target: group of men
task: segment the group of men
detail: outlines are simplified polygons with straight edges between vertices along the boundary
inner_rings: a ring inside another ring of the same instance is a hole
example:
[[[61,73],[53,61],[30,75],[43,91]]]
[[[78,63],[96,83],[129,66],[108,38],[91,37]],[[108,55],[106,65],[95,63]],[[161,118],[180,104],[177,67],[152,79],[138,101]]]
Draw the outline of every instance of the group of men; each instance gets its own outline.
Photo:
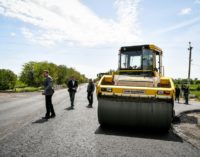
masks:
[[[185,101],[185,104],[188,104],[189,98],[189,89],[187,85],[182,85],[181,89],[180,89],[178,85],[176,85],[175,92],[175,100],[177,100],[179,104],[179,99],[181,92],[181,90],[182,90]]]
[[[44,118],[46,119],[53,118],[56,116],[52,102],[52,96],[54,93],[53,85],[52,84],[53,80],[49,74],[50,73],[46,70],[44,70],[44,75],[45,79],[44,84],[44,92],[41,94],[45,95],[46,109],[46,114]],[[74,105],[75,93],[77,92],[78,86],[78,82],[73,75],[70,80],[67,83],[68,90],[70,98],[71,104],[71,109],[74,109]],[[179,103],[179,99],[181,91],[182,89],[185,100],[185,104],[188,104],[189,91],[188,86],[185,85],[181,87],[181,90],[178,85],[177,85],[175,89],[176,90],[175,101],[176,99]],[[89,81],[87,88],[87,98],[89,102],[88,106],[86,107],[92,108],[93,100],[93,93],[95,89],[95,86],[91,78]]]
[[[46,111],[46,113],[44,119],[54,118],[56,116],[52,102],[52,96],[54,93],[53,84],[53,80],[51,76],[50,76],[48,71],[46,70],[44,70],[44,74],[43,74],[45,78],[44,85],[44,92],[41,94],[45,95]],[[78,86],[78,82],[73,75],[67,83],[68,90],[70,98],[71,104],[71,109],[74,109],[74,105],[75,93],[77,92]],[[92,80],[93,79],[89,79],[89,82],[87,88],[87,98],[89,102],[88,106],[86,107],[92,108],[93,100],[93,93],[95,89],[95,86]]]

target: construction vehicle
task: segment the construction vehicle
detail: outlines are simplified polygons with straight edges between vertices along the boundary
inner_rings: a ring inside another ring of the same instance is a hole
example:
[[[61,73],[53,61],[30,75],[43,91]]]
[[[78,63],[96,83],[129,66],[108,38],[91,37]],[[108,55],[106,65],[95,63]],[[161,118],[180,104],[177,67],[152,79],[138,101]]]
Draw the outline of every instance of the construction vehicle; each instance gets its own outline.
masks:
[[[98,111],[98,120],[101,126],[109,125],[115,125],[120,126],[153,128],[160,129],[169,130],[173,118],[174,112],[174,99],[175,89],[174,84],[171,78],[163,76],[163,70],[162,61],[163,51],[158,47],[154,45],[138,45],[136,46],[131,46],[121,47],[119,51],[119,63],[117,71],[109,75],[103,75],[99,81],[97,85]]]

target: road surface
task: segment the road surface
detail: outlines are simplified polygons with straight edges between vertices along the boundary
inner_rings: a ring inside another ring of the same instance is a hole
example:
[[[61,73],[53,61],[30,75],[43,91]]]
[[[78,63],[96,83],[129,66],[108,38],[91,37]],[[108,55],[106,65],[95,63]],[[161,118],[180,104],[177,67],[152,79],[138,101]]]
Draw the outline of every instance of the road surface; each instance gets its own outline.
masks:
[[[200,150],[183,140],[171,131],[167,134],[138,130],[130,130],[123,128],[114,128],[100,129],[97,118],[97,101],[95,97],[94,102],[94,108],[88,108],[86,107],[88,103],[86,97],[86,85],[82,85],[76,94],[75,107],[74,111],[69,109],[70,103],[68,94],[66,89],[58,90],[53,97],[53,102],[57,117],[46,121],[40,118],[45,115],[44,98],[40,93],[31,93],[14,97],[12,96],[8,99],[3,96],[0,101],[0,157],[57,157],[100,157],[107,156],[111,157],[113,156],[134,157],[138,156],[145,157],[163,157],[176,156],[199,157]]]

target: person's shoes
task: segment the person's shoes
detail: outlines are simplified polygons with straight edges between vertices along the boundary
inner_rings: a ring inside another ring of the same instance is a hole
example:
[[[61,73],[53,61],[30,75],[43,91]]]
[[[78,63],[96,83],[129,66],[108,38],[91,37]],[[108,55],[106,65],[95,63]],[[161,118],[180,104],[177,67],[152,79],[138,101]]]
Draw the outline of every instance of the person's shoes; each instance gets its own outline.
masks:
[[[71,109],[74,109],[74,106],[71,106]]]
[[[89,103],[87,107],[89,108],[92,108],[92,105],[90,104]]]
[[[56,117],[55,113],[54,115],[51,115],[50,118],[55,118]]]

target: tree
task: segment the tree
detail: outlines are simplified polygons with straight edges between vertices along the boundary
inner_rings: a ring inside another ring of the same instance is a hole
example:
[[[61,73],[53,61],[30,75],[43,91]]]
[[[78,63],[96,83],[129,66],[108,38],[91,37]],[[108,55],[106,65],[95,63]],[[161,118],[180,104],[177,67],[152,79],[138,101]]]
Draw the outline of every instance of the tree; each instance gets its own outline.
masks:
[[[46,61],[40,62],[35,62],[31,61],[29,62],[24,64],[23,67],[20,77],[20,80],[29,86],[37,86],[35,87],[42,86],[43,84],[44,79],[43,74],[42,76],[44,70],[48,70],[53,79],[54,83],[60,85],[66,83],[66,82],[72,75],[76,77],[77,80],[81,83],[88,81],[84,74],[83,76],[82,74],[81,74],[73,68],[68,68],[64,65],[59,65],[59,66],[53,63],[50,63]]]
[[[57,75],[58,79],[57,77],[57,83],[58,85],[65,84],[67,80],[67,67],[64,65],[59,65],[58,68]]]
[[[13,72],[10,70],[4,69],[0,69],[0,90],[13,89],[16,83],[17,77],[17,75]]]
[[[82,83],[87,82],[88,79],[85,77],[86,76],[82,74],[75,69],[73,68],[67,68],[67,79],[68,81],[70,77],[73,76],[80,82],[78,83]]]
[[[30,86],[33,86],[35,83],[35,79],[34,81],[35,75],[36,74],[34,70],[34,65],[37,63],[32,61],[27,63],[26,62],[23,66],[23,69],[20,76],[20,81],[24,82],[25,83]]]
[[[35,62],[31,61],[29,62],[24,64],[23,67],[20,77],[20,80],[25,83],[29,86],[42,86],[44,81],[43,72],[44,70],[48,70],[52,77],[53,77],[54,81],[57,79],[57,65],[56,65],[53,63],[49,63],[45,61],[43,62]]]
[[[196,84],[200,84],[200,80],[196,80]]]

